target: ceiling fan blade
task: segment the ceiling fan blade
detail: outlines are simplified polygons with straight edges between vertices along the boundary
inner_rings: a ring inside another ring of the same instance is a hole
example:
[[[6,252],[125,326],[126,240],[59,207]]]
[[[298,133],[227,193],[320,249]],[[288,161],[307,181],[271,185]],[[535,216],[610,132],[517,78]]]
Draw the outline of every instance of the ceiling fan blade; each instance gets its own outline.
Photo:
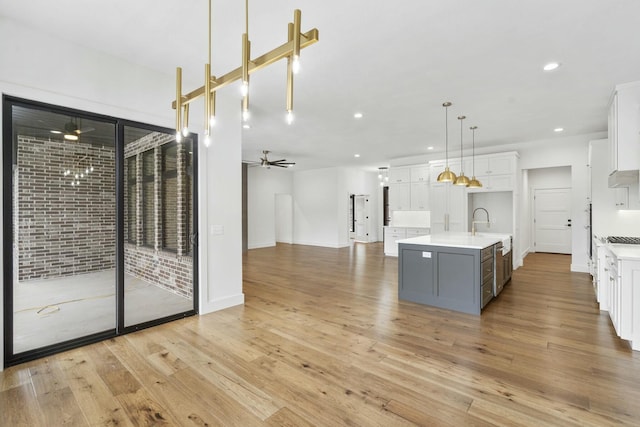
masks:
[[[95,128],[91,127],[86,127],[88,128],[84,128],[76,130],[75,133],[80,134],[90,132],[95,130]]]
[[[287,165],[275,163],[270,163],[269,165],[271,166],[283,168],[288,168],[289,166]]]
[[[282,159],[278,160],[268,161],[271,163],[277,163],[286,161],[286,159]]]

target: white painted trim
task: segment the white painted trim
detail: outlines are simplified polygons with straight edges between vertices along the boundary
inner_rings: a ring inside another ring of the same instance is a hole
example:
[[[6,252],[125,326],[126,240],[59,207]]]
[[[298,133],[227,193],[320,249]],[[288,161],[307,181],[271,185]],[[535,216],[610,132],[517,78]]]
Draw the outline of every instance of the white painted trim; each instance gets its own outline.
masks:
[[[244,304],[244,293],[235,295],[229,296],[204,302],[202,302],[200,311],[199,315],[203,315],[235,306]]]
[[[257,249],[270,247],[274,247],[276,246],[276,242],[274,241],[269,241],[271,242],[252,243],[248,244],[248,248],[249,250],[253,249]]]
[[[591,272],[589,270],[589,267],[586,265],[581,265],[571,264],[570,270],[573,272],[587,273]]]
[[[349,247],[350,243],[337,244],[333,243],[324,242],[310,241],[294,241],[294,244],[300,245],[315,246],[333,248],[338,248]]]

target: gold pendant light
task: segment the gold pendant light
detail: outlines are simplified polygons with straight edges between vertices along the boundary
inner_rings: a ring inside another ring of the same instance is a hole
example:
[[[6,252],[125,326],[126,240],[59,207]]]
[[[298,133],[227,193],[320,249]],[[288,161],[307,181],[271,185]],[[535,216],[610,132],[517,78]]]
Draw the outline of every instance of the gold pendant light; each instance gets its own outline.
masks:
[[[301,33],[301,14],[300,10],[295,9],[293,23],[288,23],[288,40],[283,44],[258,57],[251,59],[251,44],[248,31],[248,0],[245,0],[245,31],[242,36],[242,65],[219,77],[211,75],[211,0],[208,0],[209,6],[209,55],[208,62],[205,66],[205,85],[186,94],[182,94],[182,68],[176,67],[176,99],[172,102],[172,106],[176,111],[176,141],[179,142],[189,134],[188,124],[189,106],[191,102],[203,96],[205,101],[204,143],[207,147],[211,141],[211,128],[215,123],[215,97],[216,91],[237,81],[241,81],[242,100],[241,105],[244,125],[248,127],[249,111],[249,75],[282,59],[287,58],[288,62],[287,71],[287,90],[286,113],[287,122],[291,124],[293,120],[293,74],[297,73],[300,67],[300,50],[316,43],[319,39],[319,32],[315,28],[305,33]]]
[[[465,176],[463,171],[464,167],[463,150],[463,122],[466,116],[462,115],[463,116],[458,116],[458,120],[460,120],[460,140],[461,152],[460,156],[461,162],[461,171],[459,175],[454,182],[454,185],[461,186],[468,186],[470,181],[468,177]]]
[[[470,188],[481,188],[482,186],[481,182],[475,178],[475,131],[477,128],[477,126],[473,126],[469,128],[472,130],[472,178],[469,183],[468,186]]]
[[[453,104],[450,102],[445,102],[442,104],[445,109],[445,157],[446,161],[445,166],[445,170],[437,176],[437,182],[453,182],[457,179],[456,174],[449,170],[448,159],[448,108]]]

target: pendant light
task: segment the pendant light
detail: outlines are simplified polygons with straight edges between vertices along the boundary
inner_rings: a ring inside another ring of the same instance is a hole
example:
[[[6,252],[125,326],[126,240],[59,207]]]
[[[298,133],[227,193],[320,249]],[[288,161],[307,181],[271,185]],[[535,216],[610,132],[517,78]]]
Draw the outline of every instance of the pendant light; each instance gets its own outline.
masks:
[[[442,104],[445,109],[445,157],[446,161],[445,166],[445,170],[437,176],[437,182],[453,182],[457,179],[456,174],[449,170],[448,159],[448,108],[453,104],[450,102],[445,102]]]
[[[459,175],[454,182],[454,185],[461,186],[468,186],[470,181],[468,177],[465,176],[463,171],[464,167],[463,150],[463,122],[466,116],[462,115],[463,116],[458,116],[458,120],[460,120],[460,140],[461,152],[460,156],[461,162],[461,171]]]
[[[469,128],[472,130],[472,178],[469,183],[468,186],[470,188],[481,188],[482,186],[481,182],[475,178],[475,131],[477,128],[477,126],[473,126]]]
[[[285,43],[258,57],[251,59],[251,43],[249,39],[248,0],[244,1],[245,11],[244,33],[242,35],[242,61],[241,66],[217,77],[211,74],[211,52],[212,0],[208,0],[208,61],[205,65],[205,84],[201,87],[184,94],[182,90],[182,67],[176,67],[176,97],[171,105],[176,111],[176,141],[181,142],[190,132],[188,125],[190,103],[203,96],[205,103],[204,114],[205,118],[204,139],[204,146],[211,145],[212,129],[216,122],[216,91],[237,81],[241,82],[241,93],[242,97],[241,106],[243,127],[248,129],[250,116],[249,103],[249,75],[282,59],[287,58],[287,91],[286,120],[290,125],[293,121],[293,75],[299,71],[300,65],[300,50],[316,43],[319,39],[319,32],[315,28],[305,33],[301,33],[301,10],[294,10],[293,22],[288,24],[288,38]]]

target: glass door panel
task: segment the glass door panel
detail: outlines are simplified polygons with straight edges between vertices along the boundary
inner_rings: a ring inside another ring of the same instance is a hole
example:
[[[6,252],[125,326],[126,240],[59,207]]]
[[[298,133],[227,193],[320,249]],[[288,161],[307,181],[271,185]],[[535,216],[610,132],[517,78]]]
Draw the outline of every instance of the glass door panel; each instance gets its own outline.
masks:
[[[115,283],[116,227],[115,124],[72,114],[65,114],[28,106],[12,105],[12,187],[11,202],[13,235],[12,244],[12,354],[18,354],[107,331],[115,332],[116,324]]]
[[[125,201],[124,224],[124,328],[194,311],[194,288],[193,277],[194,265],[192,240],[193,228],[193,142],[188,138],[177,144],[174,134],[129,126],[124,127],[124,174],[125,180],[124,197]]]

